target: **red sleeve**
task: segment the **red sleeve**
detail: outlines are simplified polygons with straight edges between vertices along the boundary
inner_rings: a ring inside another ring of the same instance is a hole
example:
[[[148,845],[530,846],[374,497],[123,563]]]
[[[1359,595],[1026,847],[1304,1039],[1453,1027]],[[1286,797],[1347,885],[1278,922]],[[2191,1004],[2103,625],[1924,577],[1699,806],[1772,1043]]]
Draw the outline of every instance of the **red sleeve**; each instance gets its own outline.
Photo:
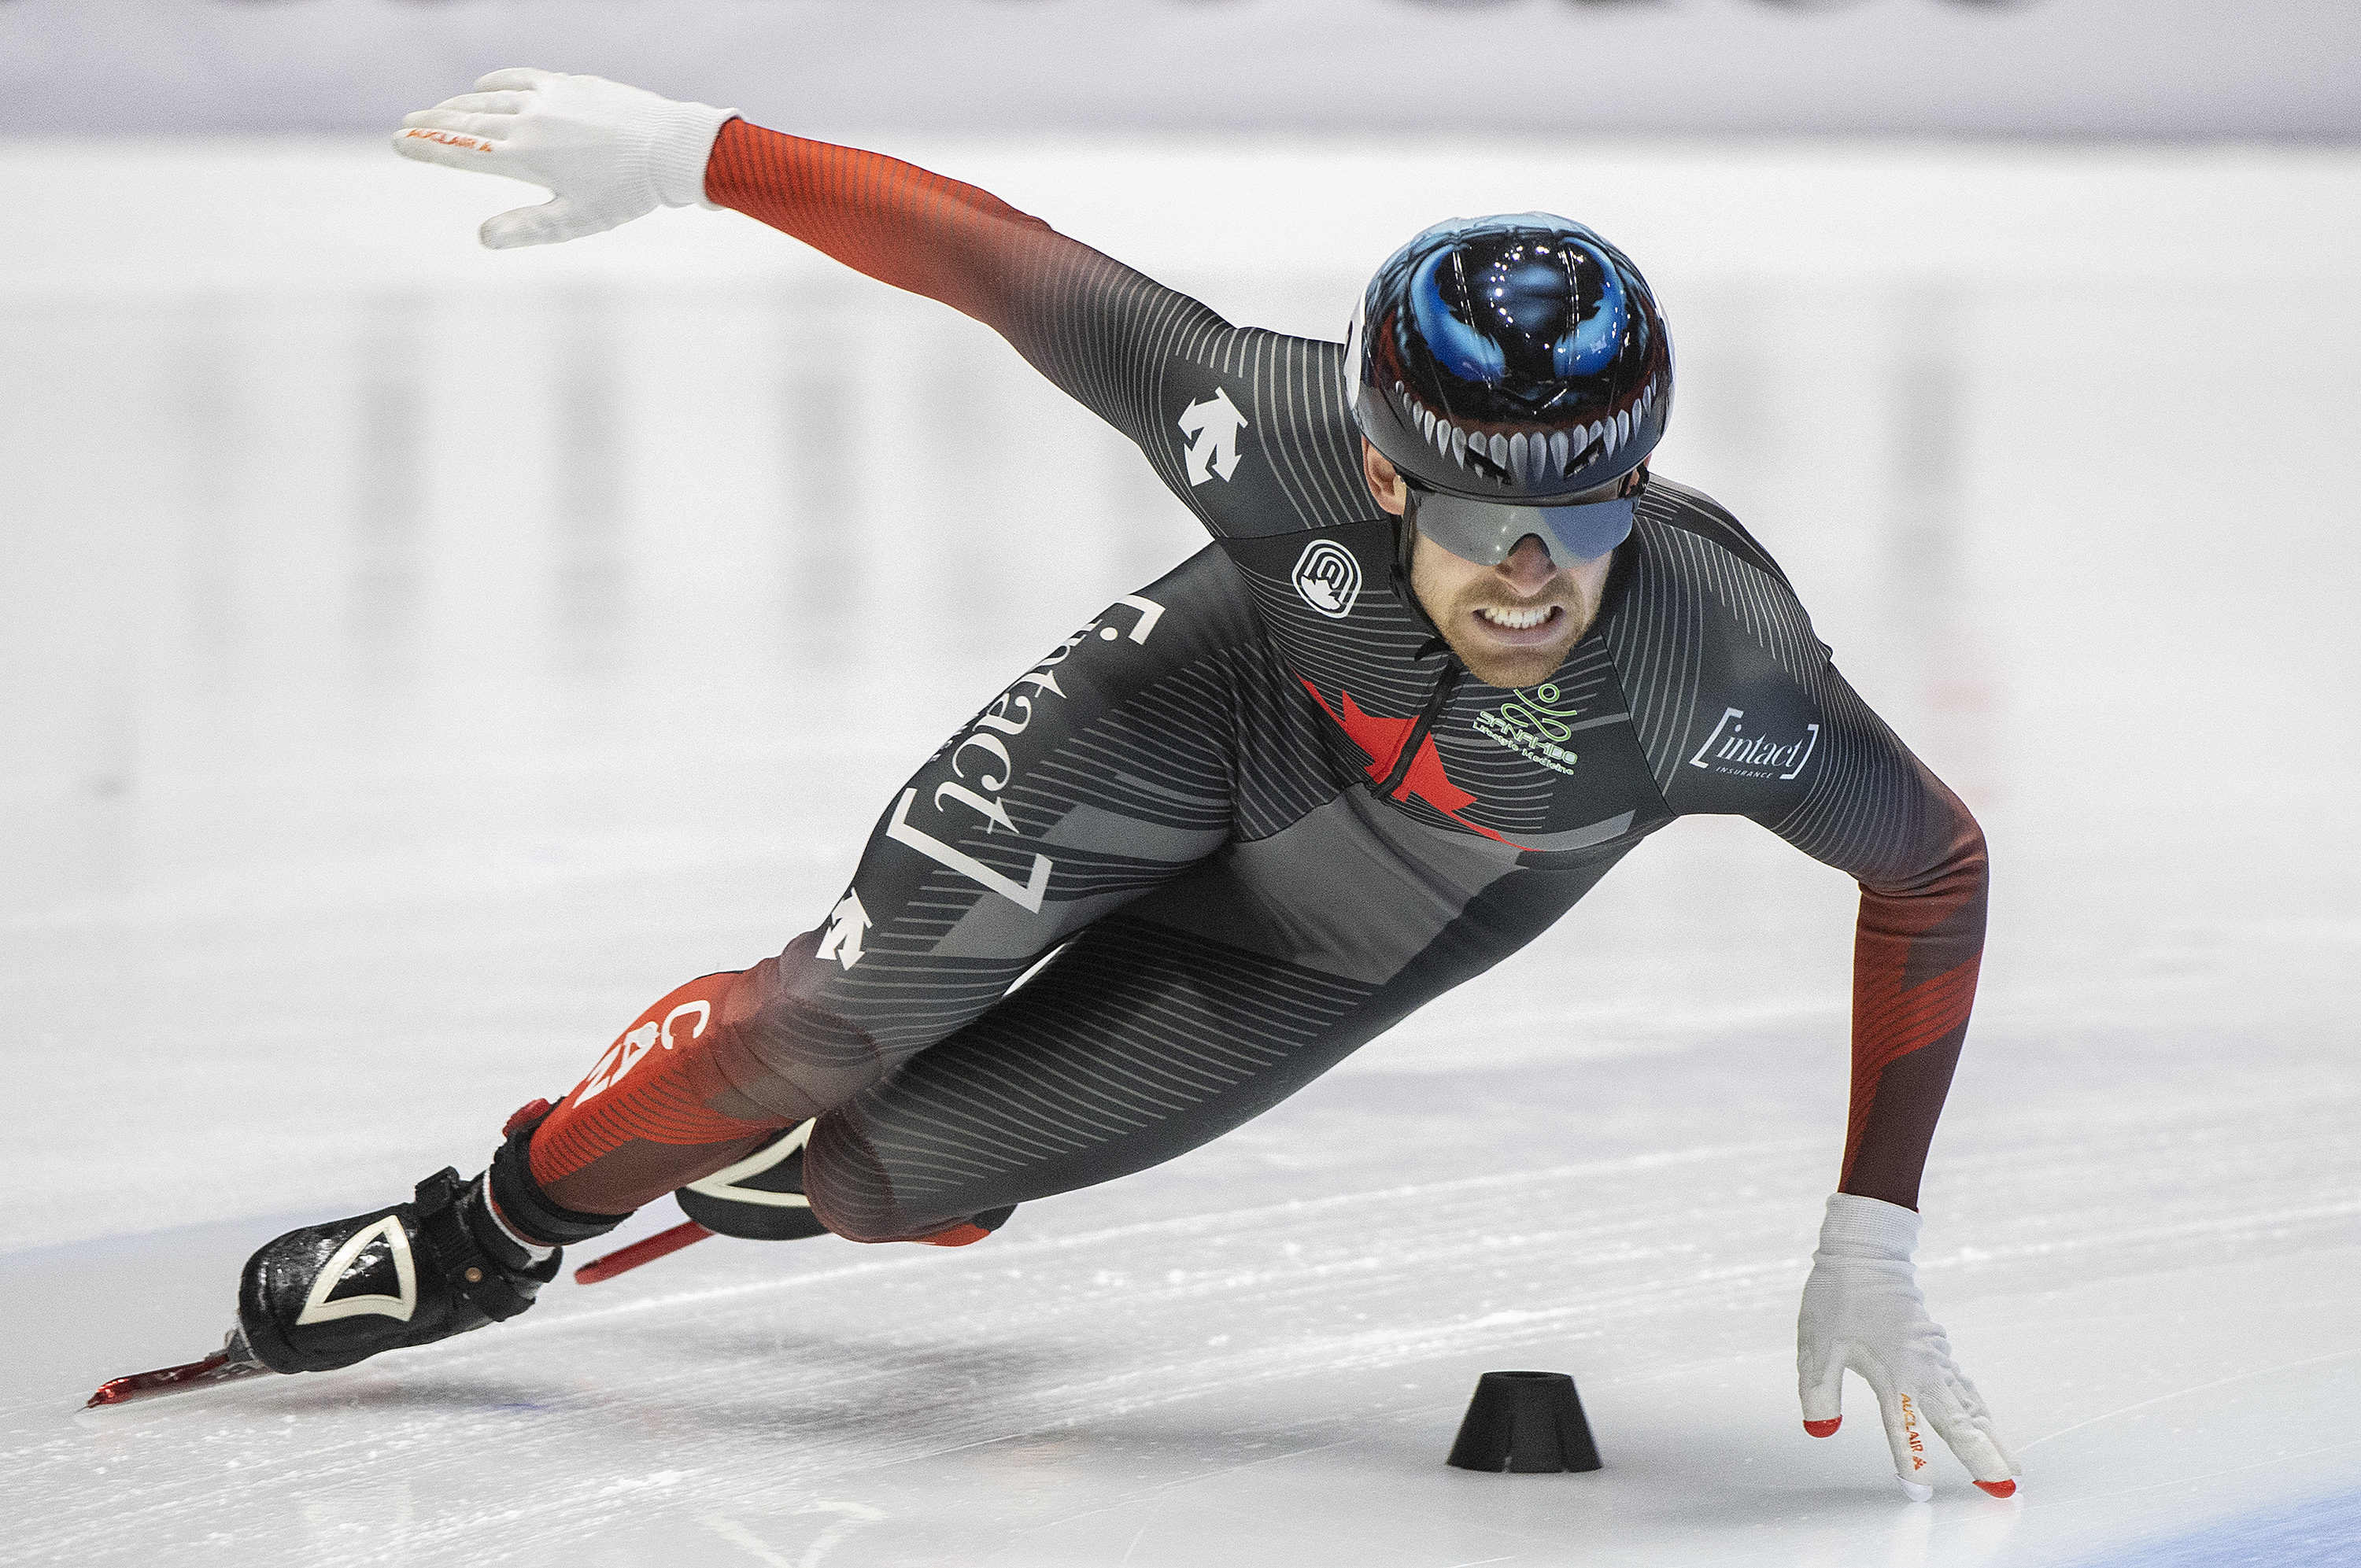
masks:
[[[792,236],[872,278],[938,300],[1005,332],[1004,315],[1023,291],[1010,284],[1052,262],[1059,248],[1096,255],[980,189],[879,154],[777,133],[734,119],[723,125],[705,171],[708,198]]]
[[[1268,534],[1362,520],[1369,512],[1357,432],[1341,396],[1341,345],[1233,326],[1207,306],[1055,231],[983,191],[889,157],[777,133],[734,119],[722,126],[706,168],[706,192],[712,202],[757,219],[881,281],[938,300],[994,328],[1050,382],[1137,444],[1166,487],[1215,534]],[[1213,391],[1218,375],[1257,430],[1275,483],[1208,486],[1188,468],[1183,409]]]
[[[1922,1168],[1965,1036],[1977,983],[1985,925],[1988,871],[1983,835],[1963,804],[1912,758],[1924,785],[1913,844],[1916,873],[1891,881],[1863,876],[1855,944],[1850,1107],[1840,1190],[1916,1208]]]
[[[734,120],[723,126],[707,166],[708,198],[767,224],[884,282],[940,301],[995,329],[1051,382],[1161,458],[1160,473],[1188,499],[1157,401],[1163,367],[1176,356],[1202,356],[1240,334],[1209,308],[1066,236],[979,189],[888,157],[778,133]]]

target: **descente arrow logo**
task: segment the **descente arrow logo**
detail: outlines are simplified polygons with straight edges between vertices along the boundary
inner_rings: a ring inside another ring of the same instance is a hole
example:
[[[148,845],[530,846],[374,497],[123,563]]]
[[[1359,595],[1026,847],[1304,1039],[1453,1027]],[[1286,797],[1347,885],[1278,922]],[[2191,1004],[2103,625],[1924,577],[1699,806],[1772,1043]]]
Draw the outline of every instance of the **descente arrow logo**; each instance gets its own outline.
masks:
[[[1239,432],[1249,422],[1227,396],[1225,389],[1217,387],[1211,398],[1187,405],[1176,422],[1180,431],[1191,438],[1185,455],[1185,468],[1191,487],[1200,486],[1217,474],[1225,483],[1232,478],[1242,457],[1237,444]]]
[[[854,969],[863,955],[862,934],[871,927],[872,922],[856,892],[849,892],[831,913],[830,921],[815,955],[819,959],[835,959],[846,971]]]

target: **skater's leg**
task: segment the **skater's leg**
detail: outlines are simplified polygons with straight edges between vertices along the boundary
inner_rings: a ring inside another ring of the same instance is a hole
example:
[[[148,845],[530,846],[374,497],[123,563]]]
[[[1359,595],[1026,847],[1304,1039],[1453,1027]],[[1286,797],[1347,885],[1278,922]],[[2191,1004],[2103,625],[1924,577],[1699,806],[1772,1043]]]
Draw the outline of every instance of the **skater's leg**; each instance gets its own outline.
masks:
[[[1111,609],[1017,679],[946,743],[890,802],[828,923],[743,973],[708,975],[670,994],[641,1015],[532,1135],[530,1174],[552,1203],[584,1213],[618,1214],[725,1168],[784,1127],[842,1103],[995,1004],[1017,978],[1062,940],[1185,872],[1230,837],[1237,649],[1252,641],[1257,624],[1235,570],[1213,550]]]
[[[1021,990],[880,1085],[816,1124],[804,1161],[805,1190],[817,1215],[836,1234],[875,1242],[921,1237],[962,1216],[1104,1181],[1170,1159],[1257,1115],[1425,1002],[1511,953],[1572,905],[1631,845],[1628,839],[1553,857],[1549,869],[1522,867],[1461,835],[1450,838],[1371,806],[1356,790],[1260,842],[1237,843],[1159,893],[1084,932]]]
[[[557,1267],[556,1247],[601,1234],[646,1199],[728,1168],[786,1126],[842,1103],[995,1004],[1028,967],[1067,938],[1178,877],[1229,839],[1240,653],[1253,645],[1257,624],[1242,580],[1211,550],[1085,627],[994,699],[939,751],[891,804],[829,924],[754,969],[691,981],[643,1013],[556,1107],[521,1112],[488,1172],[469,1181],[446,1171],[421,1185],[412,1202],[288,1234],[249,1259],[240,1302],[240,1352],[285,1372],[346,1365],[384,1349],[424,1343],[521,1311]],[[987,1204],[937,1227],[939,1234],[989,1216]]]

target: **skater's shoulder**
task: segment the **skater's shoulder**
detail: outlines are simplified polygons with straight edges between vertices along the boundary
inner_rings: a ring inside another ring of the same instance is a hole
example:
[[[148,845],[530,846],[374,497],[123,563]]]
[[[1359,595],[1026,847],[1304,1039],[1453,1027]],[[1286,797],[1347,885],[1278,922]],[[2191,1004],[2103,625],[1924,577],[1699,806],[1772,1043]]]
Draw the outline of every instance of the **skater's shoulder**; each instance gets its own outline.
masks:
[[[1708,570],[1733,559],[1764,575],[1792,594],[1792,586],[1770,552],[1726,507],[1701,489],[1657,476],[1652,476],[1635,508],[1634,543],[1671,557],[1674,564]]]
[[[1174,357],[1161,372],[1161,403],[1155,433],[1144,441],[1172,488],[1219,538],[1256,538],[1320,530],[1365,520],[1373,510],[1360,471],[1359,436],[1343,394],[1341,345],[1256,329],[1240,329],[1208,345],[1202,354]]]
[[[1343,380],[1344,346],[1341,343],[1304,337],[1257,326],[1224,325],[1206,336],[1191,355],[1202,371],[1219,378],[1229,394],[1246,412],[1290,425],[1332,424],[1343,429],[1351,423]]]

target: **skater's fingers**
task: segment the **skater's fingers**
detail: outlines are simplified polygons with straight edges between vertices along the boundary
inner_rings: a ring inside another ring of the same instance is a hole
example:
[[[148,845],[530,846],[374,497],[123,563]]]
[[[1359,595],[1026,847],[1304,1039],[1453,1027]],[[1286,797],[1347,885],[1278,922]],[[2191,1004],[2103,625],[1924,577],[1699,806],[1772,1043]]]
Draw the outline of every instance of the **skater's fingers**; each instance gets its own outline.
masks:
[[[414,160],[438,164],[452,168],[498,173],[511,173],[489,160],[497,146],[487,139],[456,132],[423,127],[410,127],[395,132],[391,143],[394,152]]]
[[[496,150],[494,142],[462,133],[423,126],[410,126],[396,131],[391,137],[392,149],[401,155],[420,161],[439,163],[456,168],[482,170],[489,168],[482,160]]]
[[[557,243],[602,231],[614,225],[612,220],[589,215],[561,196],[541,204],[512,210],[488,220],[479,228],[479,241],[488,248],[511,248],[534,245]]]
[[[1930,1397],[1926,1405],[1927,1421],[1982,1488],[2004,1497],[2014,1492],[2014,1466],[2004,1451],[1994,1440],[1986,1424],[1970,1417],[1957,1402],[1948,1398]]]
[[[2008,1476],[2021,1475],[2022,1469],[2014,1453],[2001,1438],[1988,1408],[1975,1386],[1965,1375],[1955,1371],[1953,1376],[1954,1389],[1965,1421],[1982,1435],[2005,1466]],[[1978,1471],[1979,1484],[2003,1479]]]
[[[2001,1437],[1994,1423],[1989,1414],[1979,1413],[1970,1418],[1970,1423],[1990,1446],[2005,1470],[2006,1476],[2013,1477],[2022,1475],[2022,1466],[2014,1453]],[[1978,1471],[1979,1485],[2004,1478],[1999,1476],[1988,1476]]]
[[[533,91],[562,73],[529,67],[502,68],[486,74],[473,83],[476,93],[485,93],[506,91]]]
[[[1926,1474],[1928,1468],[1927,1425],[1917,1391],[1898,1386],[1883,1365],[1870,1358],[1858,1359],[1852,1367],[1869,1382],[1878,1401],[1882,1423],[1886,1433],[1897,1477],[1913,1499],[1923,1500],[1932,1493]]]
[[[528,94],[516,91],[494,91],[466,93],[450,98],[434,106],[434,110],[465,113],[511,115],[521,112],[531,100]]]
[[[503,138],[512,127],[514,116],[480,114],[453,109],[446,104],[404,115],[401,124],[404,128],[442,130],[494,140]]]
[[[1841,1424],[1841,1391],[1845,1365],[1832,1345],[1799,1346],[1798,1360],[1798,1387],[1805,1430],[1814,1437],[1832,1436]]]
[[[1991,1420],[1989,1409],[1976,1386],[1965,1374],[1955,1370],[1954,1375],[1960,1398],[1966,1414],[1971,1419],[1989,1425]]]
[[[2012,1450],[2000,1436],[1990,1417],[1979,1418],[1978,1423],[2005,1463],[2012,1476],[2022,1476],[2023,1471],[2021,1464]]]

